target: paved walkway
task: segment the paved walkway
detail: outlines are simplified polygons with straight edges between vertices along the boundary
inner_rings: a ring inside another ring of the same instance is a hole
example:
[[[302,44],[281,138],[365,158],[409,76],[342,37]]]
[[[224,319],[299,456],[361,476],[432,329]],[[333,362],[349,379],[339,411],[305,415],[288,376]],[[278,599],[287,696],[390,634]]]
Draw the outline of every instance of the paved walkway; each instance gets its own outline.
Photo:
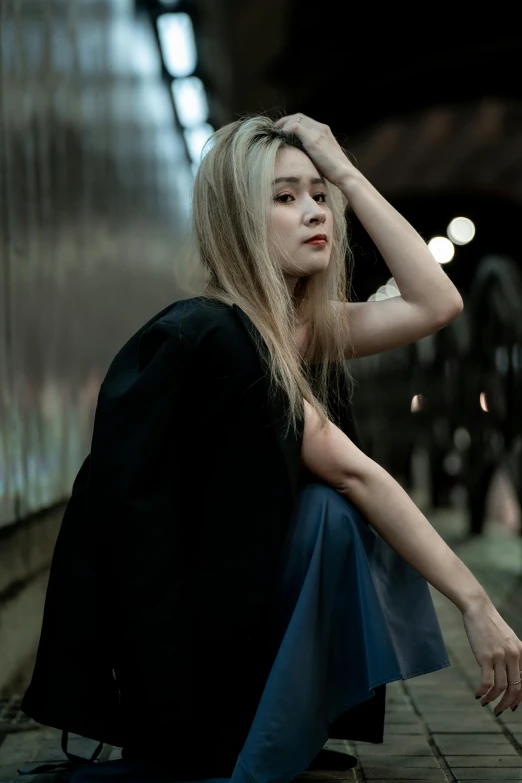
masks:
[[[509,709],[496,719],[493,713],[494,705],[483,708],[473,697],[480,680],[480,670],[470,649],[459,612],[451,603],[436,591],[431,590],[452,664],[448,669],[388,686],[385,740],[383,744],[331,742],[332,746],[358,756],[359,765],[346,780],[371,781],[448,781],[522,781],[522,706],[513,714]],[[502,615],[522,639],[522,541],[499,529],[489,529],[483,538],[466,541],[461,531],[462,523],[457,513],[431,514],[430,520],[484,586]]]
[[[331,746],[358,756],[358,767],[345,773],[306,773],[299,778],[303,783],[307,780],[392,781],[522,781],[522,707],[515,714],[508,710],[498,718],[494,718],[492,705],[483,709],[473,696],[480,680],[478,667],[467,642],[459,611],[448,601],[433,590],[433,595],[452,663],[451,668],[388,686],[388,702],[384,745],[331,741]],[[516,539],[499,529],[491,530],[481,539],[466,541],[460,535],[458,514],[446,513],[431,516],[431,521],[481,581],[506,620],[522,639],[522,539]],[[54,783],[53,775],[18,777],[17,768],[61,758],[58,732],[46,729],[32,730],[22,724],[18,732],[5,734],[2,742],[2,728],[0,716],[0,783]],[[83,755],[94,748],[95,744],[75,738],[70,749]],[[105,747],[105,757],[118,758],[119,751]]]

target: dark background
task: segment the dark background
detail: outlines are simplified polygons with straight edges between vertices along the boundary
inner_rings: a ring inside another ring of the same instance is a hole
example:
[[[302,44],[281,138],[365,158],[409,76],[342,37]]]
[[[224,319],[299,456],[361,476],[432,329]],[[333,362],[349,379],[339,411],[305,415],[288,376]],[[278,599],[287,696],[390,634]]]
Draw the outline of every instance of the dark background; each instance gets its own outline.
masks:
[[[164,10],[187,11],[193,18],[198,45],[198,71],[207,88],[211,107],[210,122],[216,127],[249,112],[304,113],[330,126],[343,146],[355,157],[361,170],[413,224],[425,239],[444,234],[451,218],[464,214],[475,222],[478,233],[470,245],[458,248],[454,260],[444,268],[465,295],[481,256],[492,253],[507,254],[519,260],[522,189],[522,118],[520,76],[522,37],[512,5],[489,5],[482,11],[457,5],[433,6],[286,0],[251,1],[239,0],[182,0],[171,4],[148,0],[137,4],[153,16]],[[354,281],[357,298],[365,299],[390,276],[382,260],[354,217],[353,242],[357,255]]]

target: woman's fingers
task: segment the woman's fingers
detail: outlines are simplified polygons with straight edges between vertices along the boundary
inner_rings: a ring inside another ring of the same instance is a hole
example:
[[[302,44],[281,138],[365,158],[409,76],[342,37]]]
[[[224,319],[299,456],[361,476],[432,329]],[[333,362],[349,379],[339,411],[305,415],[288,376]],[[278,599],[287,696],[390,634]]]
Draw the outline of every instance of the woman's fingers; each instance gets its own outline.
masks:
[[[517,645],[506,653],[507,661],[507,673],[508,689],[504,697],[498,706],[497,711],[500,709],[504,710],[508,707],[512,708],[517,706],[522,698],[522,676],[521,672],[522,666],[522,655]]]
[[[518,692],[515,697],[515,698],[510,706],[511,710],[515,710],[519,706],[522,701],[522,682],[518,686]],[[522,678],[522,671],[519,672],[519,678]],[[522,654],[521,657],[521,661],[520,666],[522,666]]]
[[[353,173],[354,168],[334,136],[329,126],[321,123],[303,114],[292,114],[281,118],[274,123],[274,127],[296,135],[302,142],[305,150],[318,170],[327,180],[340,187],[346,175]]]
[[[482,697],[488,697],[484,700],[480,702],[484,706],[490,702],[489,693],[495,683],[495,677],[493,665],[490,661],[485,661],[481,667],[481,683],[476,694],[475,694],[477,698]]]
[[[515,680],[511,680],[512,683],[516,680],[522,680],[522,643],[519,642],[518,649],[518,666],[515,666],[515,673],[518,668],[518,677],[515,677]],[[513,703],[510,709],[515,710],[522,701],[522,682],[519,682],[518,687],[518,692],[513,701]]]
[[[494,712],[496,715],[503,711],[510,701],[510,692],[508,688],[508,679],[505,659],[494,664],[495,677],[495,683],[493,688],[487,696],[488,703],[495,701],[499,696],[504,695],[500,702],[495,705]]]
[[[274,123],[274,127],[281,128],[287,124],[293,126],[297,124],[301,124],[306,123],[310,124],[310,122],[314,123],[315,121],[303,114],[295,113],[297,114],[288,115],[281,118]]]
[[[480,703],[484,706],[493,702],[503,694],[501,701],[495,706],[494,713],[498,715],[509,707],[513,710],[522,700],[522,683],[517,681],[521,679],[520,668],[522,660],[518,653],[508,651],[504,660],[500,660],[492,666],[489,662],[484,664],[482,668],[482,681],[477,694],[486,698]]]
[[[464,627],[472,650],[481,669],[481,683],[475,694],[476,698],[480,698],[483,706],[491,703],[501,696],[500,702],[494,707],[496,716],[509,707],[516,708],[522,700],[522,685],[519,681],[522,677],[522,642],[504,620],[491,602],[484,605],[473,605],[463,613]]]
[[[503,667],[498,667],[504,669],[504,673],[502,676],[502,682],[505,678],[506,685],[505,692],[503,697],[495,709],[495,715],[510,707],[516,706],[522,689],[521,676],[520,674],[521,664],[519,645],[509,642],[505,650],[505,658]]]

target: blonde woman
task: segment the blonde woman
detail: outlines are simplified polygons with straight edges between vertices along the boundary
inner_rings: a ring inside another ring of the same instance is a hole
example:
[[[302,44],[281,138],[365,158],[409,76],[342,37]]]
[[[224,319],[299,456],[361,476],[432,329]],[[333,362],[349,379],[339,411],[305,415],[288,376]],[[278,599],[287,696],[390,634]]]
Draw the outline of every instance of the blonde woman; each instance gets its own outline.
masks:
[[[349,410],[349,381],[344,360],[407,344],[441,328],[462,310],[461,298],[418,234],[350,163],[328,127],[302,114],[274,121],[262,116],[247,117],[218,130],[199,168],[194,185],[194,230],[207,280],[205,294],[175,302],[144,325],[115,356],[100,390],[91,451],[76,479],[55,550],[36,668],[22,707],[38,721],[64,730],[75,733],[124,748],[122,760],[84,764],[71,754],[70,781],[167,781],[227,779],[237,783],[285,783],[307,768],[347,769],[355,760],[322,749],[328,736],[382,743],[385,683],[447,667],[449,663],[428,590],[428,581],[458,607],[478,666],[476,697],[482,705],[498,699],[497,712],[521,703],[522,645],[467,568],[445,544],[398,484],[358,448]],[[344,212],[348,202],[374,241],[396,281],[401,295],[385,302],[348,302],[350,257]]]

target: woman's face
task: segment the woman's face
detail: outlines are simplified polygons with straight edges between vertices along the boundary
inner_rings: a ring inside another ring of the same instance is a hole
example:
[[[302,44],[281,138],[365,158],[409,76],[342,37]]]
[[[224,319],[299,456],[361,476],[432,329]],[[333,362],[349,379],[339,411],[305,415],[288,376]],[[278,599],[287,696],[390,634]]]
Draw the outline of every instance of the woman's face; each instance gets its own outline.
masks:
[[[294,147],[285,147],[279,150],[276,161],[270,228],[277,233],[281,250],[286,252],[291,260],[290,263],[282,251],[280,258],[287,281],[292,291],[300,277],[311,275],[327,268],[330,258],[333,227],[333,215],[326,201],[325,182],[307,155]],[[308,241],[317,235],[322,235],[327,238],[315,243]]]

